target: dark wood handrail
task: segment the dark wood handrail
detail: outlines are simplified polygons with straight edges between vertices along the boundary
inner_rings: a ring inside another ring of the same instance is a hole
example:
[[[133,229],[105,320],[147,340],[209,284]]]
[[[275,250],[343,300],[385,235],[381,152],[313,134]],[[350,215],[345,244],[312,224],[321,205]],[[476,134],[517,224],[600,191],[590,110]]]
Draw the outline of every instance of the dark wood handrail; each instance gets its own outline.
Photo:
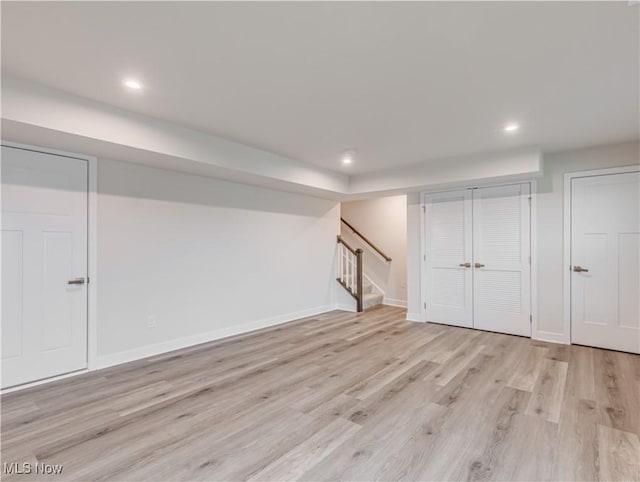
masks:
[[[349,251],[355,255],[356,254],[356,250],[349,245],[340,235],[337,235],[337,242],[344,245]]]
[[[351,231],[359,237],[368,245],[382,257],[388,262],[392,262],[392,258],[388,256],[383,252],[376,246],[367,238],[362,234],[354,227],[343,218],[341,218],[341,222],[345,224]],[[353,250],[350,251],[354,252]],[[343,243],[344,245],[344,240]]]

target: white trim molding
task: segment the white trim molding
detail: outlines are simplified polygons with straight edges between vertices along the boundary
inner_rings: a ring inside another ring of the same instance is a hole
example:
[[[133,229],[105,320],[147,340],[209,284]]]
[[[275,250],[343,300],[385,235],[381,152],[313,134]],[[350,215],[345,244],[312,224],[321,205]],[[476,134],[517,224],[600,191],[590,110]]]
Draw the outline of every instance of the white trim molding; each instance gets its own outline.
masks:
[[[355,303],[351,305],[344,303],[336,303],[333,308],[336,310],[351,312],[357,312],[357,310],[355,306]]]
[[[384,297],[383,300],[382,304],[389,306],[399,307],[403,308],[407,308],[407,301],[405,300],[400,299],[396,299]]]
[[[97,357],[95,369],[101,369],[149,357],[167,353],[173,351],[221,339],[271,327],[311,316],[333,311],[336,307],[330,304],[318,307],[269,318],[258,320],[207,332],[158,343],[112,354]]]
[[[406,321],[418,322],[425,323],[422,313],[407,313],[406,317]]]
[[[577,178],[617,174],[636,172],[640,172],[640,165],[631,165],[629,166],[597,169],[564,173],[563,211],[563,331],[561,343],[571,344],[571,239],[571,204],[572,194],[571,190],[572,180]]]

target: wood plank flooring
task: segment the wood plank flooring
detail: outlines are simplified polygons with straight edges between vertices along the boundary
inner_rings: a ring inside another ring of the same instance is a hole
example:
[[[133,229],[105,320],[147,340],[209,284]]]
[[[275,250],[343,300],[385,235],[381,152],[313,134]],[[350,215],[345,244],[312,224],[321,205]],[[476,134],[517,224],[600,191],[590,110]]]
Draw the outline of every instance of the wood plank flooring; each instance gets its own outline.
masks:
[[[380,307],[361,314],[335,312],[59,381],[2,396],[2,462],[63,464],[62,475],[2,475],[3,480],[584,480],[640,480],[640,356],[577,346],[561,346],[518,337],[453,327],[404,321],[404,309]]]

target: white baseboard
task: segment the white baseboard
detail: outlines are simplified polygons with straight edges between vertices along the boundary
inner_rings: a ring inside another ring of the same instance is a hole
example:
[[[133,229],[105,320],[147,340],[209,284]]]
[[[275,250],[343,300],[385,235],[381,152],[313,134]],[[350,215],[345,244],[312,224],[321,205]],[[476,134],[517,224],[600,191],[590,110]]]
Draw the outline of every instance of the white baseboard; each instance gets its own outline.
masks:
[[[555,343],[570,345],[571,344],[565,335],[566,334],[561,333],[542,331],[538,330],[537,332],[532,334],[532,339],[548,342]]]
[[[425,322],[424,321],[422,318],[422,314],[418,313],[407,313],[406,318],[407,321],[421,322]]]
[[[387,298],[385,297],[383,300],[383,304],[386,305],[390,306],[406,308],[407,306],[407,302],[406,300]]]
[[[52,377],[31,382],[20,385],[7,388],[0,389],[0,394],[4,394],[9,393],[16,391],[33,387],[47,383],[64,379],[90,372],[85,368],[79,370],[68,373],[57,375]]]
[[[189,336],[141,347],[112,354],[97,357],[95,366],[90,368],[93,370],[105,368],[120,364],[129,362],[208,342],[265,328],[307,317],[331,311],[337,308],[333,305],[325,305],[319,307],[242,324],[223,328],[204,333]]]
[[[337,303],[334,305],[334,309],[344,311],[353,312],[357,312],[357,308],[354,305],[341,303]]]

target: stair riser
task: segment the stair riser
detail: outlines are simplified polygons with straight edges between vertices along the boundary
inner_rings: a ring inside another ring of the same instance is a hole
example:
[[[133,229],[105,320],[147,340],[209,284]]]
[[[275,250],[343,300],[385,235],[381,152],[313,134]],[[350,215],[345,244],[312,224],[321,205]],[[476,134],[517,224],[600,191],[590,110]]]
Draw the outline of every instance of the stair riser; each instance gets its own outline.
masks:
[[[375,295],[368,294],[370,295],[364,297],[363,302],[363,309],[366,309],[382,304],[383,298],[383,296],[379,294]]]

